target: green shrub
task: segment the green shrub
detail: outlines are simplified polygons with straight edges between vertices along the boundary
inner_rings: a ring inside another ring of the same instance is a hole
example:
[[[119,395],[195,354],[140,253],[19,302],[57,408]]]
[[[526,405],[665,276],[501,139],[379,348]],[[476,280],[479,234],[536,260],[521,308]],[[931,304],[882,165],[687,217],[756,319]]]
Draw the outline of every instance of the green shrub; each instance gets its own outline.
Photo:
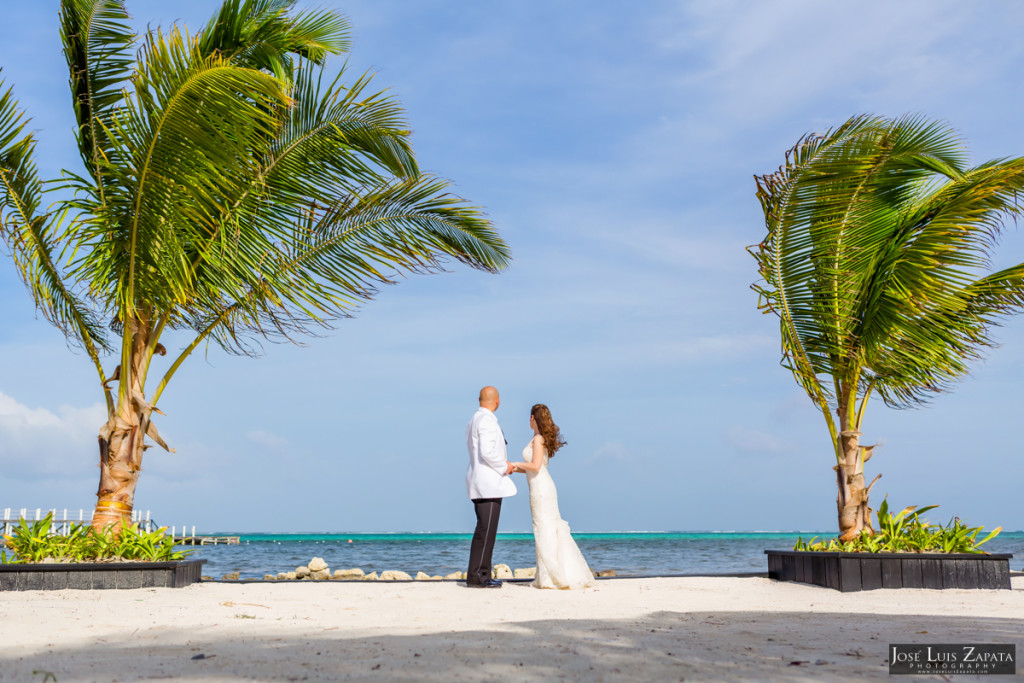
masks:
[[[67,535],[55,535],[51,533],[52,513],[41,520],[29,523],[22,519],[12,535],[3,537],[3,543],[0,547],[5,547],[14,553],[9,558],[6,551],[0,551],[0,563],[35,563],[47,560],[59,562],[138,561],[150,562],[183,560],[193,551],[175,551],[172,537],[166,534],[166,526],[151,532],[141,531],[136,524],[122,528],[119,534],[114,534],[110,527],[98,532],[89,525],[72,524]]]
[[[1001,533],[1002,527],[997,527],[981,540],[975,540],[984,527],[969,527],[958,518],[954,518],[945,526],[928,523],[919,516],[937,507],[933,505],[920,508],[910,506],[895,514],[890,514],[886,499],[877,510],[878,529],[872,534],[865,531],[850,541],[841,543],[838,539],[818,540],[816,536],[806,542],[800,537],[793,550],[836,552],[868,552],[873,553],[892,552],[984,553],[978,547]]]

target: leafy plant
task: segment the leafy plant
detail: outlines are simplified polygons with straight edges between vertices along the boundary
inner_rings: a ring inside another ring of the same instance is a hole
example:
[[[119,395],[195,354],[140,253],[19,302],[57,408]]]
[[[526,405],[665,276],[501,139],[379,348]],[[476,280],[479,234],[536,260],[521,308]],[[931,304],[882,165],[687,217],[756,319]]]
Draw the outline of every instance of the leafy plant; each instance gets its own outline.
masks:
[[[930,523],[921,518],[922,514],[938,507],[934,505],[922,507],[910,506],[894,514],[890,513],[886,498],[877,511],[878,529],[874,534],[866,530],[847,542],[838,539],[818,540],[816,536],[806,542],[800,537],[793,550],[835,552],[899,552],[984,553],[978,548],[1002,532],[1002,527],[995,528],[980,541],[976,540],[983,527],[969,527],[956,516],[945,526]]]
[[[174,561],[183,559],[194,551],[175,551],[172,537],[166,534],[166,526],[150,532],[141,531],[137,525],[123,527],[119,532],[115,532],[111,524],[100,532],[88,525],[71,524],[67,535],[52,534],[52,513],[41,520],[30,523],[22,519],[12,535],[3,537],[3,545],[13,553],[9,558],[5,551],[0,552],[0,564],[43,562],[47,560],[59,562],[122,561]]]

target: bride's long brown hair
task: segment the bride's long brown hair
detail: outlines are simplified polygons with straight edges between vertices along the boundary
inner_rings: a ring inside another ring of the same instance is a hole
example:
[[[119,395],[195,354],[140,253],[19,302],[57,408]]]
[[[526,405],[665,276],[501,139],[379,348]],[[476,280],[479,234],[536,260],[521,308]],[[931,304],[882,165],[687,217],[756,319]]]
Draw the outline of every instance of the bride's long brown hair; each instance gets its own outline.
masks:
[[[554,457],[555,453],[567,443],[562,438],[559,428],[554,422],[547,406],[543,404],[536,404],[531,409],[531,415],[533,416],[539,432],[543,438],[545,447],[549,458]]]

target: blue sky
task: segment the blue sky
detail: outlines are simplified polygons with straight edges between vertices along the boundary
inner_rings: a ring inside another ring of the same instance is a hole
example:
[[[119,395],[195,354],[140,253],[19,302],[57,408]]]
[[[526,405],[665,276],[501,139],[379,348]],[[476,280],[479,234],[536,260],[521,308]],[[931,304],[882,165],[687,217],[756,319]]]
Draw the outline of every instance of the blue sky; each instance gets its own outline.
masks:
[[[744,249],[765,234],[752,175],[772,171],[799,137],[864,112],[893,116],[911,112],[946,121],[962,133],[974,162],[1024,154],[1021,120],[1024,6],[1014,2],[648,2],[638,5],[593,0],[476,2],[465,0],[323,0],[351,18],[354,45],[346,63],[351,79],[367,70],[405,105],[421,167],[453,180],[457,193],[484,207],[514,251],[509,271],[493,276],[453,266],[448,274],[411,277],[385,290],[354,319],[302,347],[270,344],[259,360],[196,352],[162,397],[160,431],[178,452],[149,451],[135,501],[163,524],[196,525],[200,531],[470,531],[473,512],[464,492],[464,431],[481,385],[494,384],[503,392],[499,418],[515,455],[529,440],[528,409],[534,402],[547,402],[570,444],[552,463],[563,515],[576,531],[836,528],[832,450],[821,416],[780,365],[777,322],[756,310],[754,262]],[[884,475],[872,496],[876,506],[887,493],[893,506],[937,504],[936,522],[958,514],[972,524],[1024,529],[1019,490],[1019,388],[1024,385],[1024,322],[1014,318],[994,335],[1001,345],[956,390],[920,410],[894,411],[875,403],[865,421],[865,441],[885,440],[867,469]],[[94,368],[36,314],[10,263],[0,259],[0,507],[92,507],[98,478],[95,434],[104,417]],[[54,0],[7,6],[0,32],[0,67],[39,132],[39,167],[49,177],[78,162]],[[203,24],[218,4],[213,0],[128,1],[138,25]],[[530,529],[525,480],[504,507],[502,530]],[[1003,265],[1022,260],[1024,237],[1011,223],[996,260]]]

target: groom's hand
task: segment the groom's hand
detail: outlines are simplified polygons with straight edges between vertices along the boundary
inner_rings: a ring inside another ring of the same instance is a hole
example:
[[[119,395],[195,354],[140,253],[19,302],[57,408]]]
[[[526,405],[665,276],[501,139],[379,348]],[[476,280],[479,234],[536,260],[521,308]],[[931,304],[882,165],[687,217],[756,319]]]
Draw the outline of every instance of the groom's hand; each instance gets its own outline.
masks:
[[[506,475],[509,475],[515,471],[515,466],[510,462],[506,462]]]

